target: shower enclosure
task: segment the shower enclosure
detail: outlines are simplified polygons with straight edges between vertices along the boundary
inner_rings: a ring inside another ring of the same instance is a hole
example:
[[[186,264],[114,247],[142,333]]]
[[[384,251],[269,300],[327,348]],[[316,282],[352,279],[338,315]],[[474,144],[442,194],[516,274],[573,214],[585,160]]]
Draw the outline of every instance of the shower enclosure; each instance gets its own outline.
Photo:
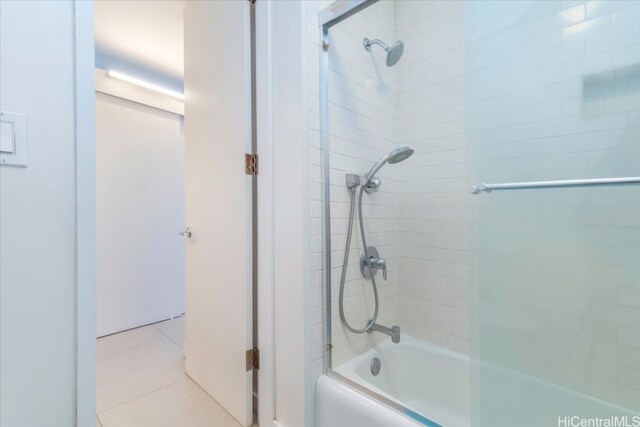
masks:
[[[317,192],[322,197],[311,211],[322,225],[323,361],[325,374],[426,426],[568,426],[582,420],[615,419],[640,425],[640,3],[632,1],[352,1],[310,3],[319,12],[310,19],[310,27],[320,27],[320,38],[311,59],[319,62],[319,74],[308,72],[319,83],[318,102],[319,131]]]

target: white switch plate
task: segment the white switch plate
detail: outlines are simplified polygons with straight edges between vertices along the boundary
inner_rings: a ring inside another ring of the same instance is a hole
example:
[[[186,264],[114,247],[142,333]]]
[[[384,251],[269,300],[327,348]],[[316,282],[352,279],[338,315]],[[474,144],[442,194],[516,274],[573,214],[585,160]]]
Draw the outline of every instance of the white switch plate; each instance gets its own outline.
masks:
[[[15,149],[14,124],[6,121],[0,120],[0,152],[4,153],[15,154]]]
[[[6,111],[0,111],[0,165],[27,166],[26,120],[26,116],[24,114]]]

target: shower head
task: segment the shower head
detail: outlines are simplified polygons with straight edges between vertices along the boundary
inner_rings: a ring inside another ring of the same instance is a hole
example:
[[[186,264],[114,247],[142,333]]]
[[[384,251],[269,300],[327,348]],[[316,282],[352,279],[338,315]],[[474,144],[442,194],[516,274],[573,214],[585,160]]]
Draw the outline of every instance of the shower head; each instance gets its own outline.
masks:
[[[407,159],[409,157],[414,153],[414,150],[408,147],[402,147],[394,150],[387,154],[377,162],[374,165],[368,173],[363,176],[367,179],[367,186],[374,178],[376,173],[387,163],[391,164],[395,164]]]
[[[390,67],[395,65],[400,59],[404,51],[404,44],[402,41],[398,41],[391,46],[387,53],[386,65]]]
[[[389,158],[388,159],[388,163],[395,164],[400,162],[406,159],[411,156],[414,152],[414,150],[408,147],[404,147],[394,150],[388,154]]]
[[[404,49],[404,45],[403,41],[397,41],[390,47],[385,43],[378,39],[371,40],[368,38],[364,38],[363,43],[364,46],[367,51],[371,51],[371,45],[377,44],[384,48],[387,53],[386,61],[386,65],[390,67],[394,66],[400,59],[403,53]]]

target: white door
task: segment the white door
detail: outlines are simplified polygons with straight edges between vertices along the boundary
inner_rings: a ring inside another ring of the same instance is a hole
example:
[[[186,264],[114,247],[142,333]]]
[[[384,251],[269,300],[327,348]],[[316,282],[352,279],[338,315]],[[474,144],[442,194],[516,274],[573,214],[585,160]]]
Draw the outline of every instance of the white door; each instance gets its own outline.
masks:
[[[249,1],[189,2],[185,9],[185,84],[186,222],[193,233],[186,246],[186,373],[245,427],[252,423],[252,373],[246,371],[246,352],[252,345],[251,279],[252,275],[251,240],[251,178],[244,172],[244,157],[251,144],[250,37]]]

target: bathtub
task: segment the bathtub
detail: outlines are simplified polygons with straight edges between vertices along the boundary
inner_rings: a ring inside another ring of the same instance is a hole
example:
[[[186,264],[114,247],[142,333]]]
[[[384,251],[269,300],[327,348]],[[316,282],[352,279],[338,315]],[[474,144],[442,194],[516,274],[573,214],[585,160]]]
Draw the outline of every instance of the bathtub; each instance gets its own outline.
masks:
[[[355,427],[361,423],[359,417],[366,416],[361,425],[369,427],[380,426],[412,427],[420,425],[468,427],[470,422],[469,356],[404,335],[399,344],[394,344],[388,339],[366,352],[337,367],[328,375],[335,377],[338,381],[331,378],[321,378],[317,387],[316,427]],[[371,371],[371,362],[375,356],[381,361],[379,374],[375,377]],[[387,404],[383,405],[355,391],[377,394],[377,400]],[[350,417],[350,421],[340,418],[340,414]]]
[[[470,383],[470,360],[468,356],[404,335],[400,344],[394,344],[388,339],[366,352],[344,363],[320,378],[316,387],[316,427],[467,427],[471,426]],[[542,425],[557,425],[559,417],[569,414],[589,418],[627,417],[629,421],[640,422],[640,413],[635,411],[538,378],[488,363],[477,365],[484,380],[478,398],[482,403],[483,419],[479,410],[474,417],[473,425],[495,427],[538,427]],[[371,361],[375,356],[380,360],[381,366],[377,377],[371,373]]]

